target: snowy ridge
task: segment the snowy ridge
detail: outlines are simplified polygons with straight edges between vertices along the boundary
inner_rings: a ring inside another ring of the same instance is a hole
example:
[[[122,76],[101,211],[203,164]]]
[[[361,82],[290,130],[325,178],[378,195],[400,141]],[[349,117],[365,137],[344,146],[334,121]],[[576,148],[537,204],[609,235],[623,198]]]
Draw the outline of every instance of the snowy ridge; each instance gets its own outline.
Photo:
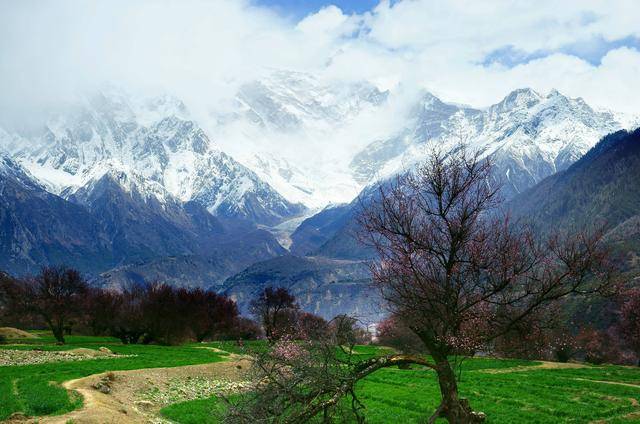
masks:
[[[592,108],[580,98],[571,99],[556,91],[543,95],[527,88],[513,91],[495,105],[481,109],[446,102],[426,92],[389,127],[375,125],[378,119],[392,110],[394,95],[365,82],[324,80],[301,72],[273,71],[261,79],[241,86],[235,97],[235,105],[227,110],[214,112],[203,122],[196,122],[183,102],[172,96],[134,97],[113,86],[80,98],[76,105],[61,109],[36,132],[25,133],[0,131],[0,147],[50,192],[67,197],[108,174],[126,190],[136,190],[144,199],[196,201],[213,214],[246,219],[271,227],[308,214],[332,203],[349,203],[365,186],[409,168],[436,147],[447,151],[462,143],[492,158],[497,167],[495,177],[503,183],[509,196],[524,190],[554,172],[567,168],[607,133],[640,125],[640,118]]]
[[[496,169],[496,178],[502,182],[508,195],[522,191],[549,175],[566,168],[578,159],[604,135],[625,127],[626,123],[621,121],[611,111],[596,111],[579,98],[571,99],[554,90],[544,96],[530,89],[520,89],[512,92],[500,102],[483,110],[445,103],[427,92],[413,110],[407,126],[394,137],[374,142],[355,156],[351,164],[351,168],[358,181],[370,183],[380,178],[385,178],[411,166],[426,156],[434,147],[448,151],[463,143],[473,149],[493,158]]]
[[[8,156],[0,152],[0,177],[4,177],[0,181],[0,195],[2,195],[3,188],[6,180],[10,180],[19,184],[24,189],[32,191],[39,191],[45,189],[35,181],[38,181],[26,170]]]
[[[355,121],[361,116],[376,112],[386,101],[389,92],[382,92],[371,84],[360,81],[327,81],[305,73],[278,70],[271,72],[262,79],[241,86],[235,98],[236,109],[213,117],[218,124],[212,130],[226,152],[254,171],[265,181],[291,202],[304,204],[311,209],[321,208],[331,201],[348,202],[361,190],[361,185],[354,180],[348,168],[349,153],[336,152],[342,138],[349,140],[353,138],[350,134],[344,135],[340,133],[359,124]]]
[[[387,92],[381,92],[372,85],[364,82],[323,82],[311,75],[304,73],[278,70],[273,72],[266,78],[243,85],[236,98],[240,108],[237,114],[243,115],[251,121],[267,129],[283,131],[312,130],[331,130],[353,117],[367,107],[374,107],[385,101]]]
[[[36,137],[16,136],[22,138],[19,149],[13,149],[13,156],[52,192],[68,197],[82,188],[89,188],[107,173],[127,191],[135,190],[145,198],[153,197],[162,202],[171,196],[184,202],[194,200],[206,207],[211,213],[254,220],[259,223],[273,224],[301,212],[303,208],[287,201],[253,172],[220,150],[193,120],[188,119],[188,113],[183,103],[168,96],[151,99],[132,99],[115,90],[94,95],[70,110],[62,111],[48,121]]]

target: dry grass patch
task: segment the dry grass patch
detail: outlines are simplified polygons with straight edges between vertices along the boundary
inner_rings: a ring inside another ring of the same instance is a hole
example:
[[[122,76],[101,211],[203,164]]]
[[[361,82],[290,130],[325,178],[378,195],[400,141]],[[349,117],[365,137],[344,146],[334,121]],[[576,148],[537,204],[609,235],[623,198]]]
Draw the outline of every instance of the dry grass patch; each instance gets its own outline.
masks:
[[[0,327],[0,336],[4,336],[8,339],[36,339],[39,337],[35,335],[26,331],[21,330],[16,328],[8,327]]]

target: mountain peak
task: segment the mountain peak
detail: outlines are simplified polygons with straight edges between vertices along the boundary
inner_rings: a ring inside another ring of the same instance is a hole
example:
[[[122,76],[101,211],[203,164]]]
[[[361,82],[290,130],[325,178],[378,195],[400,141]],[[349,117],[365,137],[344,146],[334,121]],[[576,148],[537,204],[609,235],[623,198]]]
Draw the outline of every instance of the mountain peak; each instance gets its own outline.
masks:
[[[513,91],[506,96],[501,102],[496,105],[502,109],[512,109],[522,107],[528,108],[540,102],[544,98],[538,93],[530,88],[520,88]]]
[[[424,92],[420,99],[420,104],[424,110],[428,110],[439,109],[446,104],[436,96],[430,92]]]

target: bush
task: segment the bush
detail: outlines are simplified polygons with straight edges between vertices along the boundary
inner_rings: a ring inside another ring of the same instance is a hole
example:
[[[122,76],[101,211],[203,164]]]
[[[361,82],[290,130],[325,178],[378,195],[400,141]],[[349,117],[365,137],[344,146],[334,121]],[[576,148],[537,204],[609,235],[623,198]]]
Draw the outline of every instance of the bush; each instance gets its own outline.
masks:
[[[426,348],[420,339],[409,328],[404,325],[397,319],[393,317],[389,317],[378,324],[377,331],[377,344],[390,347],[404,353],[426,353]]]
[[[618,364],[626,363],[626,356],[621,348],[619,339],[612,328],[606,331],[590,328],[584,328],[579,333],[576,340],[585,361],[597,365],[605,363]]]

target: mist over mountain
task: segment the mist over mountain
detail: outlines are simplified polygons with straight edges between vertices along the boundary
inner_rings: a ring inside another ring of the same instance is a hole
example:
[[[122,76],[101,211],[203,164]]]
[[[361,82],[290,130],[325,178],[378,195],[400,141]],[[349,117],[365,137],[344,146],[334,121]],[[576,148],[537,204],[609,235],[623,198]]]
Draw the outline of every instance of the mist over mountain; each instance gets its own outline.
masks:
[[[507,200],[534,187],[544,194],[549,175],[563,175],[585,160],[580,158],[605,135],[630,125],[626,116],[589,106],[584,100],[568,98],[555,90],[544,96],[531,89],[515,90],[494,106],[479,108],[449,103],[427,92],[416,93],[410,107],[398,108],[398,93],[381,90],[368,82],[325,80],[306,73],[279,70],[239,87],[227,109],[194,115],[183,101],[172,95],[138,96],[112,85],[80,96],[77,101],[61,108],[34,127],[0,129],[0,143],[3,153],[2,192],[2,268],[17,275],[32,272],[46,264],[67,263],[89,274],[96,284],[115,287],[134,281],[162,280],[174,285],[210,287],[233,294],[243,306],[254,292],[266,284],[286,284],[306,299],[304,305],[325,316],[354,309],[363,314],[371,312],[367,263],[375,254],[356,240],[355,213],[386,180],[424,160],[434,148],[446,152],[463,144],[495,163],[494,184],[503,184],[503,195]],[[554,196],[527,194],[517,202],[524,217],[532,201],[539,207]],[[351,137],[355,140],[334,151],[326,141]],[[396,111],[391,124],[368,125],[391,111]],[[323,298],[339,300],[335,306],[321,306]],[[304,151],[295,151],[296,144],[305,143]]]

